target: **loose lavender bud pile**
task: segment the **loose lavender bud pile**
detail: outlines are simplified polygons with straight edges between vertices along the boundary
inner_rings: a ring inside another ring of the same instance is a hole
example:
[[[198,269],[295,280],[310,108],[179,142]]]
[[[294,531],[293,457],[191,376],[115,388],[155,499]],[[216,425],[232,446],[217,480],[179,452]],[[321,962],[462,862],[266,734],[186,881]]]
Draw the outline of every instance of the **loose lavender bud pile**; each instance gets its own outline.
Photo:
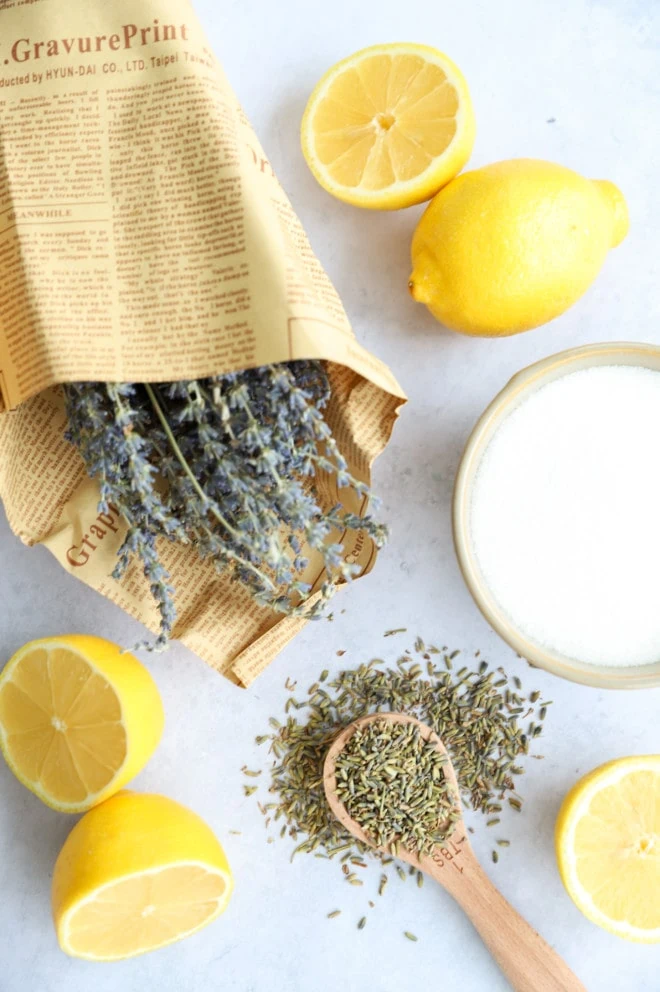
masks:
[[[322,362],[298,361],[197,380],[156,385],[92,383],[66,385],[65,392],[69,429],[66,436],[82,454],[89,475],[100,480],[100,512],[107,512],[110,502],[119,508],[129,525],[112,577],[120,580],[134,556],[140,559],[161,616],[160,634],[154,647],[165,647],[176,620],[175,591],[159,557],[156,540],[161,537],[195,546],[201,558],[212,560],[218,571],[245,585],[259,604],[285,614],[319,617],[340,581],[351,579],[360,569],[342,560],[343,546],[328,540],[333,528],[365,531],[379,548],[384,544],[387,529],[370,517],[346,513],[340,504],[323,510],[313,480],[319,470],[333,476],[338,488],[349,488],[364,498],[371,496],[367,486],[352,476],[322,414],[330,396],[330,385]],[[305,546],[319,552],[327,573],[318,602],[309,607],[310,586],[300,578],[308,563],[302,551]]]
[[[328,750],[340,732],[357,718],[377,712],[400,712],[416,717],[433,729],[445,745],[455,770],[464,808],[483,814],[488,828],[498,828],[493,837],[496,847],[507,848],[509,841],[498,835],[504,810],[521,811],[523,803],[515,781],[524,772],[522,762],[541,733],[550,701],[542,701],[540,691],[524,693],[517,675],[510,680],[502,668],[491,669],[480,656],[464,664],[456,660],[461,652],[430,646],[417,637],[413,650],[406,650],[393,666],[379,659],[338,672],[331,680],[326,669],[309,688],[306,699],[293,695],[286,701],[284,722],[271,718],[270,731],[255,738],[258,745],[268,744],[271,761],[267,799],[255,784],[245,785],[245,795],[258,794],[266,801],[258,803],[267,827],[280,821],[280,837],[289,837],[297,843],[293,853],[312,853],[319,858],[338,858],[348,884],[360,886],[363,881],[354,870],[367,868],[367,859],[375,859],[386,865],[395,860],[353,838],[334,816],[326,800],[323,785],[323,767]],[[405,628],[387,631],[385,637],[406,633]],[[395,868],[400,878],[407,877],[401,864]],[[493,847],[492,860],[498,861],[498,851]],[[296,687],[288,681],[286,688],[292,692]],[[380,895],[385,886],[381,878]]]

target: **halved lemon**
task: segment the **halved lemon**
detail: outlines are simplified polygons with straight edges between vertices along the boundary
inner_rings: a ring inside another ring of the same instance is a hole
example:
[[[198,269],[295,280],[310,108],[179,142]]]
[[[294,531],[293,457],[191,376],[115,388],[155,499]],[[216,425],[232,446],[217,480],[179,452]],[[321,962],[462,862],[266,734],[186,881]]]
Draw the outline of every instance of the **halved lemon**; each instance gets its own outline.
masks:
[[[556,849],[560,873],[567,890],[579,909],[596,924],[623,938],[646,943],[660,942],[660,754],[615,760],[599,767],[577,783],[564,800],[556,825]]]
[[[29,642],[14,655],[0,675],[0,746],[9,766],[21,782],[47,804],[58,811],[75,813],[84,811],[117,792],[141,770],[152,755],[162,735],[164,719],[161,697],[151,675],[133,656],[103,638],[84,635],[70,635]]]
[[[460,70],[446,55],[426,45],[400,43],[378,45],[361,50],[333,66],[320,80],[309,99],[301,125],[302,150],[307,162],[319,183],[331,194],[353,205],[376,209],[398,209],[429,199],[461,170],[471,154],[475,133],[474,113],[467,84]]]
[[[211,922],[226,908],[234,882],[222,847],[209,826],[193,812],[167,797],[125,791],[94,808],[79,821],[65,842],[55,865],[52,892],[52,910],[59,943],[65,954],[96,961],[112,961],[143,954],[189,936]]]

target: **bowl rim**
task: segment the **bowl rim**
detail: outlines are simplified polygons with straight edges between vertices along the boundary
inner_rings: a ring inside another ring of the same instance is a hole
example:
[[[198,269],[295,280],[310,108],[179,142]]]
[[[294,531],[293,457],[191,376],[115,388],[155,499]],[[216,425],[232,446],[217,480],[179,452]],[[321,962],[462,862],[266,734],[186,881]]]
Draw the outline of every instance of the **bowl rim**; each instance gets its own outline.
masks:
[[[635,341],[592,344],[561,351],[524,368],[515,374],[485,409],[471,431],[462,454],[455,481],[452,505],[452,528],[454,545],[459,567],[472,598],[488,623],[517,654],[535,666],[570,681],[597,688],[620,689],[640,689],[660,686],[660,661],[645,665],[619,668],[588,664],[542,647],[531,640],[517,628],[495,601],[479,568],[471,545],[469,522],[469,511],[472,486],[483,452],[495,431],[525,394],[529,395],[546,383],[578,369],[604,365],[627,364],[660,371],[660,346]]]

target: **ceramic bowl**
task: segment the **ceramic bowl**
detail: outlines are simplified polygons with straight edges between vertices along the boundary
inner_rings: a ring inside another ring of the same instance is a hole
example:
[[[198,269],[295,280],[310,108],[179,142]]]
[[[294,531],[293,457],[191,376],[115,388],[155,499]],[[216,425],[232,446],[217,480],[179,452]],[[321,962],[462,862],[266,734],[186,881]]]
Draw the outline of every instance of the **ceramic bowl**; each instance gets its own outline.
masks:
[[[631,365],[660,371],[660,347],[647,344],[622,342],[590,345],[565,351],[549,357],[517,373],[482,414],[469,437],[457,474],[453,503],[453,533],[458,562],[468,588],[478,607],[488,622],[515,651],[533,664],[563,678],[590,686],[617,689],[630,689],[660,686],[660,661],[642,666],[620,668],[587,664],[547,649],[532,641],[514,625],[493,597],[482,575],[471,544],[470,515],[472,487],[481,458],[491,438],[505,417],[524,399],[545,384],[571,372],[602,365]]]

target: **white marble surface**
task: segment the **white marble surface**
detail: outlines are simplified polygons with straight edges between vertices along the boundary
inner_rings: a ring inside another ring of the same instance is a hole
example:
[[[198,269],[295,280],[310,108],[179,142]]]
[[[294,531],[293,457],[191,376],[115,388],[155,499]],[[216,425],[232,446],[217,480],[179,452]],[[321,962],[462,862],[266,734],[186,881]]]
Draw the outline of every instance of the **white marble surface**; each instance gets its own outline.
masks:
[[[478,648],[555,699],[543,744],[546,761],[534,763],[524,783],[525,813],[508,817],[504,828],[513,845],[489,871],[514,904],[568,960],[590,992],[658,992],[660,948],[627,944],[594,927],[579,914],[563,891],[552,854],[553,821],[562,797],[578,776],[613,756],[660,751],[657,715],[660,691],[630,694],[590,691],[529,670],[492,634],[473,605],[458,574],[450,539],[450,494],[460,451],[474,419],[511,374],[530,362],[568,346],[608,339],[660,341],[659,304],[660,8],[654,0],[474,0],[447,4],[425,0],[336,0],[324,5],[303,0],[197,0],[206,29],[364,343],[392,366],[412,399],[375,474],[394,536],[373,574],[342,595],[336,622],[308,628],[248,693],[232,687],[179,647],[148,663],[162,691],[168,718],[164,741],[136,787],[165,792],[197,809],[223,838],[236,876],[236,894],[223,920],[183,944],[133,962],[99,967],[67,959],[57,949],[48,913],[51,867],[72,821],[47,810],[0,767],[0,992],[144,992],[333,992],[337,989],[406,992],[414,988],[459,989],[463,992],[503,992],[507,987],[471,927],[441,890],[393,881],[361,933],[355,928],[377,883],[377,872],[362,890],[342,884],[335,866],[301,856],[291,866],[286,844],[269,844],[254,799],[242,798],[240,766],[257,762],[253,740],[284,701],[283,683],[288,674],[306,684],[344,648],[351,664],[383,652],[382,629],[397,625],[471,652]],[[394,214],[363,213],[329,199],[307,172],[298,147],[298,126],[306,97],[318,76],[333,62],[367,43],[407,38],[444,48],[462,67],[471,85],[479,126],[472,166],[512,156],[545,157],[621,184],[630,205],[632,228],[628,240],[610,256],[596,285],[567,315],[543,329],[505,341],[471,340],[446,333],[407,296],[408,246],[420,209]],[[1,520],[0,653],[6,658],[27,639],[74,629],[99,633],[130,645],[140,632],[120,611],[63,573],[45,551],[22,548]],[[482,829],[475,838],[475,849],[487,858],[490,839]],[[400,936],[405,928],[419,934],[417,945]],[[324,918],[336,906],[344,910],[336,921]]]

